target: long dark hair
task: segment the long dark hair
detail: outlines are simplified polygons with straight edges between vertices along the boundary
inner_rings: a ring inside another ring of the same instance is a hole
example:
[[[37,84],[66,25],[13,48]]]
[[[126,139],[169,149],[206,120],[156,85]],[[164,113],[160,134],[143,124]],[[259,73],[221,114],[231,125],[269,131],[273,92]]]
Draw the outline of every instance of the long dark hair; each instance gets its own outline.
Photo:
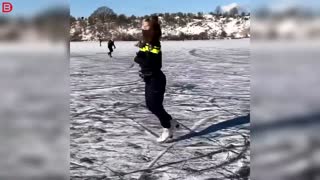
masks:
[[[160,46],[161,30],[160,23],[159,25],[158,17],[156,16],[152,16],[151,19],[148,18],[143,21],[150,23],[150,30],[144,30],[142,31],[144,43],[148,43],[153,46]]]

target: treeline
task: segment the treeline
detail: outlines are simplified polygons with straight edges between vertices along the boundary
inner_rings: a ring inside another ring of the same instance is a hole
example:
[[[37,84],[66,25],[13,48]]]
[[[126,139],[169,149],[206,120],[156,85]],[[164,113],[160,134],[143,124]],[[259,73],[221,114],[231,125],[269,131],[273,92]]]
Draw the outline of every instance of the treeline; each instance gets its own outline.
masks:
[[[70,24],[72,24],[78,20],[79,21],[88,21],[88,25],[95,25],[98,23],[115,23],[115,25],[119,25],[120,26],[130,24],[137,25],[140,23],[136,21],[141,20],[145,18],[148,18],[154,15],[156,15],[160,17],[163,17],[163,20],[169,23],[179,23],[180,19],[202,19],[204,18],[204,14],[203,12],[199,12],[195,14],[193,13],[184,13],[180,12],[176,13],[156,13],[139,17],[133,15],[131,16],[127,16],[123,14],[117,14],[111,9],[105,6],[103,6],[94,11],[89,17],[80,17],[76,18],[72,16],[70,16]],[[250,13],[240,12],[237,7],[232,8],[229,12],[222,12],[222,10],[220,6],[218,6],[215,11],[208,13],[214,16],[230,17],[241,16],[250,16]],[[178,17],[180,18],[175,18]]]
[[[71,41],[78,41],[82,40],[82,36],[85,31],[90,31],[94,36],[98,36],[104,39],[109,39],[111,36],[117,40],[139,40],[139,34],[130,34],[122,32],[114,32],[119,28],[125,29],[134,28],[140,29],[142,19],[152,17],[150,16],[156,15],[160,17],[162,21],[162,25],[166,26],[177,27],[181,27],[185,26],[196,19],[200,20],[205,18],[204,13],[200,12],[196,13],[184,13],[180,12],[176,13],[157,13],[138,17],[133,15],[131,16],[127,16],[123,14],[117,14],[111,9],[105,6],[103,6],[94,11],[89,17],[77,17],[70,16],[70,27],[77,30],[71,36]],[[218,6],[215,11],[208,13],[214,16],[223,18],[236,17],[240,17],[249,16],[249,13],[241,12],[236,7],[232,9],[228,12],[222,12],[221,6]],[[188,35],[182,33],[178,35],[168,35],[165,39],[175,40],[186,39],[208,39],[210,35],[206,34],[206,31],[198,35]]]

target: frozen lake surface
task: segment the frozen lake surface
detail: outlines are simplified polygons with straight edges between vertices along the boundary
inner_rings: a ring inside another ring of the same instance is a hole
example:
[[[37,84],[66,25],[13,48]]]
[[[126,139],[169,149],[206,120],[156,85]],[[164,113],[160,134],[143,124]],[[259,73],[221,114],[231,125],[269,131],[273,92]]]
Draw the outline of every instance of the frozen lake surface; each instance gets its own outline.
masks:
[[[167,111],[183,125],[177,132],[172,142],[164,144],[158,144],[155,140],[161,131],[160,122],[145,108],[144,95],[144,84],[138,75],[139,66],[132,66],[134,55],[139,49],[133,45],[137,42],[116,42],[117,49],[115,49],[113,58],[108,58],[106,43],[100,48],[98,42],[77,42],[71,43],[70,64],[70,75],[71,95],[70,108],[71,114],[70,131],[71,175],[73,179],[102,179],[106,177],[112,179],[219,179],[238,178],[248,176],[250,157],[249,145],[250,143],[249,134],[250,87],[249,39],[240,40],[190,41],[170,41],[162,43],[163,59],[163,70],[167,77],[167,85],[164,105]]]

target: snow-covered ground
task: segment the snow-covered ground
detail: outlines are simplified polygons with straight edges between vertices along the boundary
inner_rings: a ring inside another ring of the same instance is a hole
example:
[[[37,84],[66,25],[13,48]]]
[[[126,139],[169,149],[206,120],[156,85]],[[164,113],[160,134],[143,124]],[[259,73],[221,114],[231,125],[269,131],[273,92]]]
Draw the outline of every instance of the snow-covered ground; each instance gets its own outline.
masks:
[[[54,44],[46,42],[37,42],[35,40],[26,42],[5,42],[0,43],[0,81],[2,85],[0,89],[1,98],[0,107],[0,156],[2,160],[0,162],[0,179],[68,179],[69,153],[69,130],[68,126],[69,112],[69,87],[68,58],[64,44],[58,43]]]
[[[167,88],[164,105],[168,112],[182,124],[171,143],[159,144],[154,140],[162,130],[156,117],[146,110],[144,100],[144,85],[137,73],[139,69],[137,65],[132,66],[134,56],[137,50],[134,46],[135,42],[117,42],[113,58],[108,58],[106,43],[101,48],[97,42],[79,42],[71,43],[70,66],[71,103],[70,152],[71,164],[70,171],[73,179],[96,179],[106,177],[112,179],[168,179],[193,179],[202,180],[211,178],[218,179],[229,179],[249,176],[249,118],[250,100],[249,39],[236,40],[192,41],[167,41],[162,43],[163,57],[163,70],[167,77]]]
[[[252,114],[251,133],[251,139],[252,169],[251,178],[262,180],[289,180],[312,179],[319,179],[320,175],[319,167],[320,163],[320,138],[319,134],[320,124],[320,99],[319,92],[320,88],[319,71],[320,43],[316,41],[281,41],[253,41],[251,50],[252,66],[251,71],[252,75],[251,84],[252,91],[251,96],[251,110]]]

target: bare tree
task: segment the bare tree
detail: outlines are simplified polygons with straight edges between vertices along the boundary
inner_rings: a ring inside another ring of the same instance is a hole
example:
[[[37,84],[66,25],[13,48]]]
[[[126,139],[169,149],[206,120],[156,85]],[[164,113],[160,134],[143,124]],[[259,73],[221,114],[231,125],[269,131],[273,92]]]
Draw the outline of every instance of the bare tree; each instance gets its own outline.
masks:
[[[116,16],[116,15],[113,10],[105,6],[101,7],[100,7],[92,13],[90,17],[92,18],[96,18],[100,20],[103,23],[107,22],[108,21],[109,21]]]
[[[214,12],[215,12],[216,15],[221,15],[222,13],[222,11],[221,6],[217,6]]]
[[[230,11],[230,13],[229,11],[230,16],[234,16],[239,14],[239,11],[237,7],[233,7]]]

